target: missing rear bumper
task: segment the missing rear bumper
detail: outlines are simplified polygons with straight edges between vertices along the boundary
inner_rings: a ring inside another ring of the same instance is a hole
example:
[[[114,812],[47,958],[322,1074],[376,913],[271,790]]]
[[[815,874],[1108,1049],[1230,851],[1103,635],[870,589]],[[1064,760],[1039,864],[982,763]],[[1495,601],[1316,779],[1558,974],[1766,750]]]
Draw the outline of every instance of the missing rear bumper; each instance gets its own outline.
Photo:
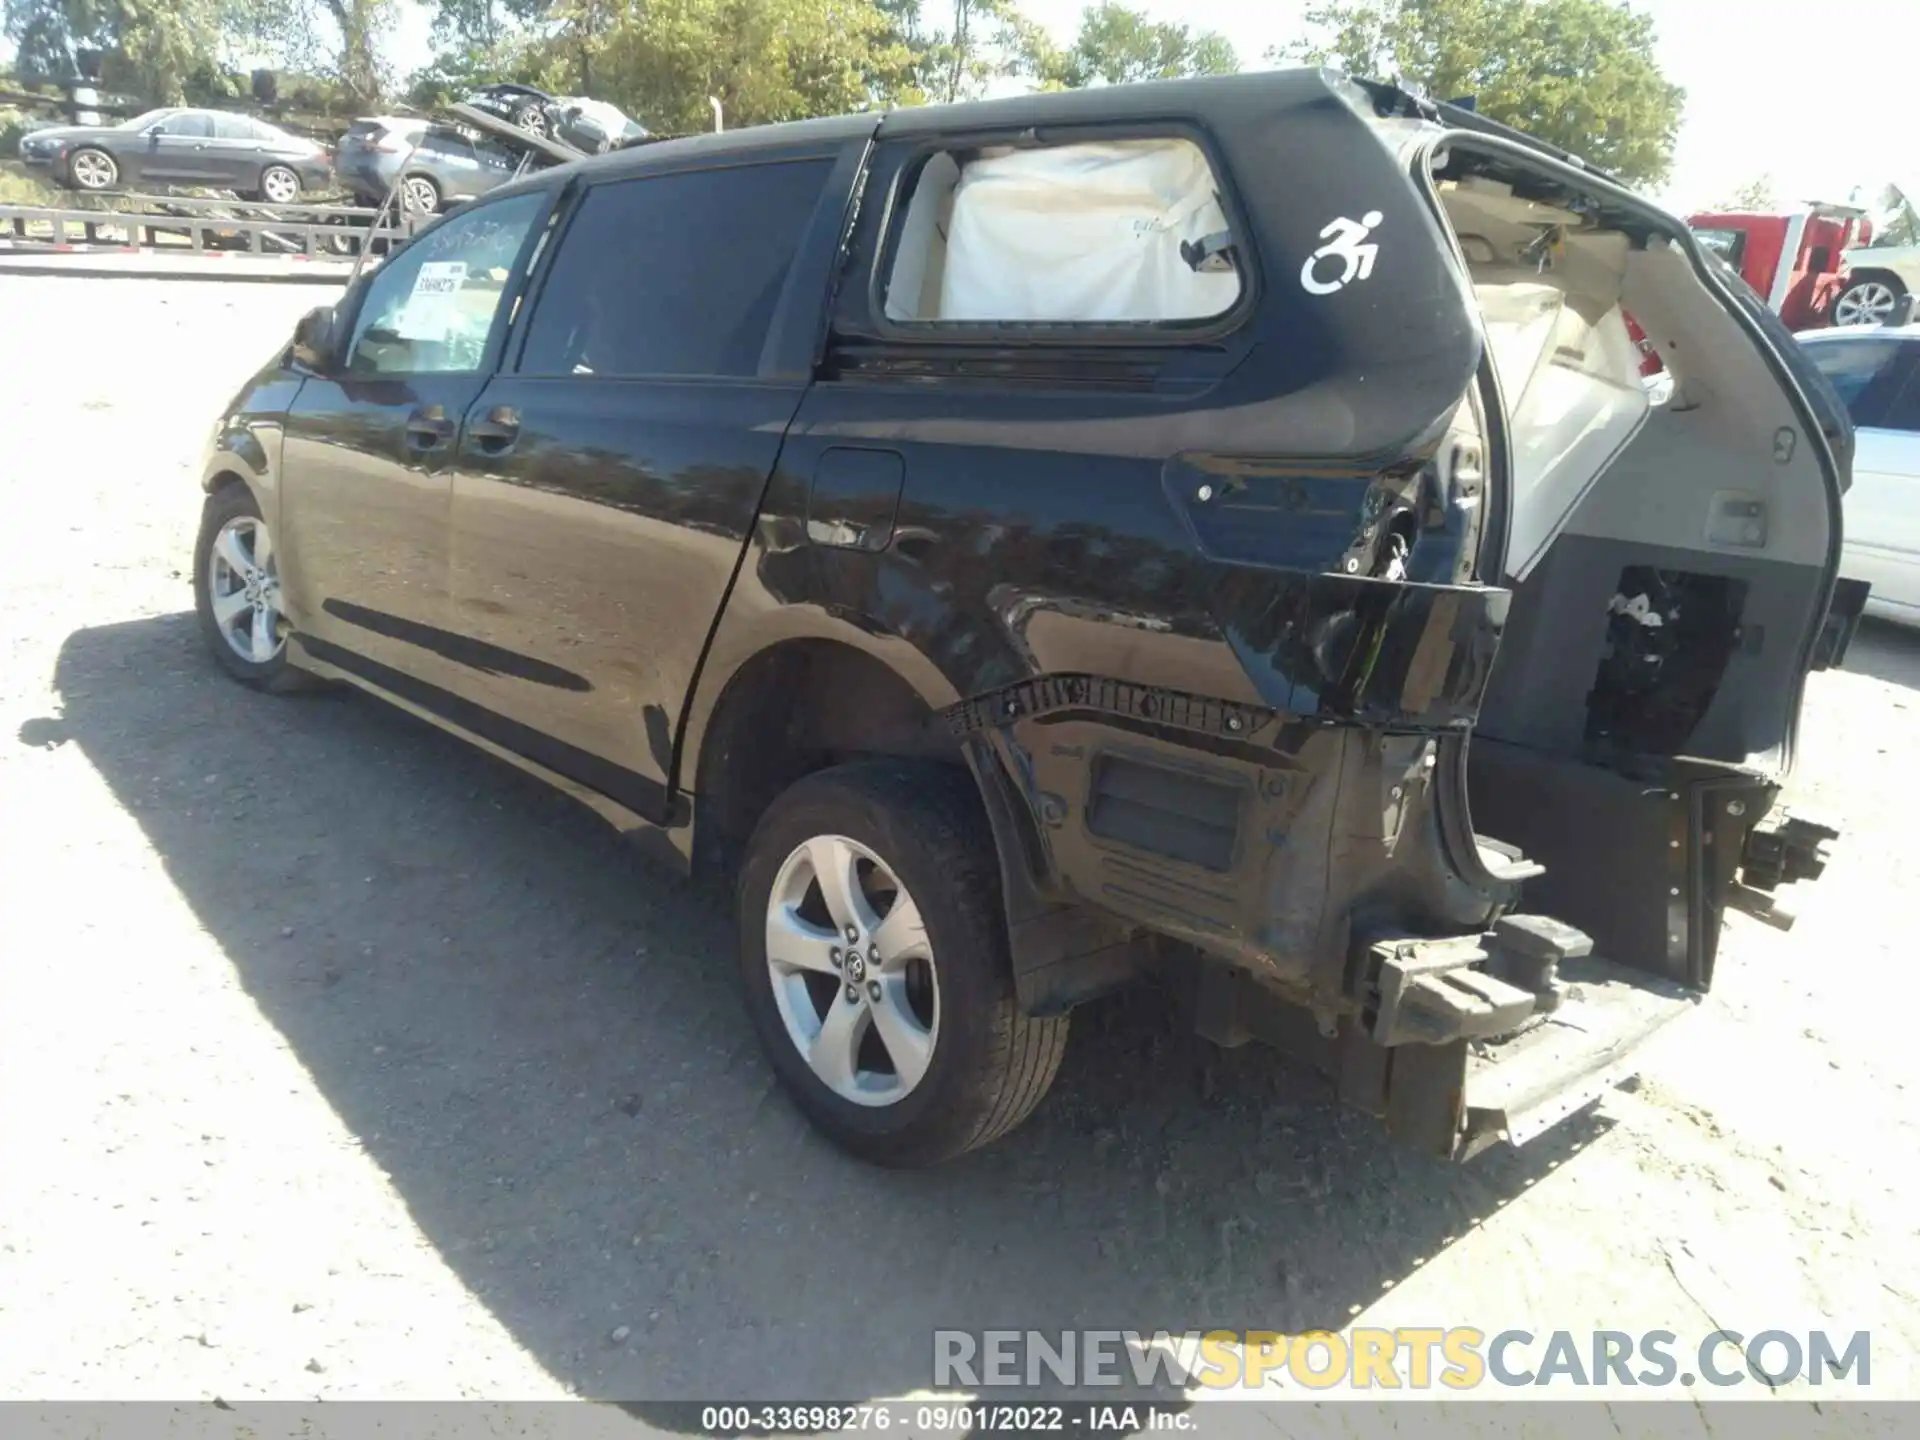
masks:
[[[1520,1145],[1596,1101],[1637,1070],[1645,1043],[1664,1027],[1696,1006],[1700,997],[1685,988],[1641,972],[1590,957],[1570,963],[1562,973],[1569,986],[1566,1005],[1537,1024],[1499,1042],[1469,1046],[1463,1070],[1464,1117],[1455,1151],[1462,1159],[1500,1140]]]
[[[1357,1014],[1316,1014],[1243,969],[1197,956],[1191,968],[1193,1021],[1197,1033],[1227,1048],[1258,1040],[1332,1076],[1343,1101],[1379,1118],[1395,1141],[1447,1160],[1464,1161],[1497,1143],[1523,1144],[1597,1101],[1637,1069],[1645,1042],[1698,1003],[1697,993],[1674,981],[1593,957],[1586,935],[1544,917],[1512,915],[1483,935],[1444,940],[1377,941],[1357,958],[1374,964],[1368,1002]]]
[[[1407,1046],[1387,1052],[1377,1108],[1394,1139],[1445,1159],[1463,1161],[1500,1142],[1521,1146],[1599,1100],[1638,1069],[1646,1041],[1696,1005],[1698,997],[1681,986],[1592,957],[1568,961],[1562,968],[1563,1002],[1552,1013],[1539,1013],[1509,1034],[1434,1046]]]

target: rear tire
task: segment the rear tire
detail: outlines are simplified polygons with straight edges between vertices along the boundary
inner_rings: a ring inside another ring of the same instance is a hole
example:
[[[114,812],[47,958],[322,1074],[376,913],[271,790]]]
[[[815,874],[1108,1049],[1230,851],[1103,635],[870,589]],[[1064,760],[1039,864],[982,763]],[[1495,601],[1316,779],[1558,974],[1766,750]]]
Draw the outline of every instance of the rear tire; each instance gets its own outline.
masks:
[[[1069,1018],[1025,1016],[1016,1001],[993,841],[972,782],[963,770],[946,766],[875,760],[846,765],[805,777],[774,801],[750,839],[738,889],[742,974],[750,1017],[777,1076],[808,1120],[834,1143],[864,1160],[894,1168],[930,1165],[989,1143],[1019,1125],[1045,1095],[1064,1055]],[[806,875],[813,855],[855,856],[854,874],[857,941],[847,951],[825,887]],[[836,1021],[852,1039],[852,1060],[838,1070],[802,1052],[803,1034],[821,1051]],[[904,1064],[892,1058],[897,1035],[919,1051]],[[918,975],[913,1017],[904,1008]]]

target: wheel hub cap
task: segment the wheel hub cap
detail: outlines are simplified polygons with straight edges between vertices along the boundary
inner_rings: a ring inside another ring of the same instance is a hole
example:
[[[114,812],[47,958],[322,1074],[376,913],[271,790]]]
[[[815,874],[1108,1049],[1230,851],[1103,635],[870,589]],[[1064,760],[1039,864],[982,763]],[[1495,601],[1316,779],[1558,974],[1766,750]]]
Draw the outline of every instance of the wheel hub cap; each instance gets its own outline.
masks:
[[[274,659],[284,647],[284,624],[277,578],[276,561],[265,524],[256,518],[243,516],[228,521],[216,536],[208,561],[208,591],[213,620],[223,640],[238,657],[252,664],[264,664]]]
[[[816,1078],[841,1099],[872,1108],[896,1103],[917,1088],[931,1062],[940,1024],[938,974],[918,906],[886,861],[859,842],[840,836],[818,836],[796,848],[778,870],[767,906],[766,955],[774,1000],[788,1037]]]

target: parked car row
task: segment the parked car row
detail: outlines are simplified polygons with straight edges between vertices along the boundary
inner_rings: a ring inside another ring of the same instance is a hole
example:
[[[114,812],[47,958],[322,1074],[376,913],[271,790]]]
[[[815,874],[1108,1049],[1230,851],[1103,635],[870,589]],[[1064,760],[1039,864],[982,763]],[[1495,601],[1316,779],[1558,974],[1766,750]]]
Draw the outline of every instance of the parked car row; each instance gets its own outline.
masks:
[[[167,106],[112,125],[50,127],[27,134],[19,145],[24,164],[66,188],[93,193],[142,187],[189,186],[229,189],[249,200],[292,204],[303,194],[343,187],[361,204],[378,204],[398,186],[399,200],[411,212],[429,214],[477,197],[514,176],[518,167],[516,153],[508,142],[418,116],[379,116],[356,119],[334,148],[246,115],[207,109]],[[493,86],[469,96],[468,104],[507,123],[591,155],[648,138],[648,131],[612,105],[580,97],[554,97],[524,86]]]

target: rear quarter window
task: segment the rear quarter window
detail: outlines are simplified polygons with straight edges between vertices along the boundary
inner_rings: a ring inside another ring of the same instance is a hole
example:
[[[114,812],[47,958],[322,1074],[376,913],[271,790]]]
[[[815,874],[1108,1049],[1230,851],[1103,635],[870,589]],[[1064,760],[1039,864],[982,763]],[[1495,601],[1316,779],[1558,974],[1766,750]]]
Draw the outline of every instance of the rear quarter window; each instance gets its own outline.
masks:
[[[896,325],[988,324],[1107,325],[1202,322],[1222,317],[1236,307],[1246,287],[1218,181],[1202,148],[1182,137],[1093,141],[1041,147],[994,147],[934,153],[907,175],[898,204],[904,208],[882,268],[885,319]]]

